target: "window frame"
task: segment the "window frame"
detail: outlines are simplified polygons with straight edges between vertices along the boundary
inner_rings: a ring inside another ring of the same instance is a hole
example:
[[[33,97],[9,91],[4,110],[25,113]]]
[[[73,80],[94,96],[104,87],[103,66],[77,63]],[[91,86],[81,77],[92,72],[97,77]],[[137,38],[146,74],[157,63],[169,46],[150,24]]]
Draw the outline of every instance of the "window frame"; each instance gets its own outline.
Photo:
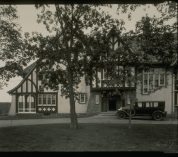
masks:
[[[148,94],[149,90],[149,73],[144,71],[143,70],[142,77],[142,94]],[[147,82],[145,85],[145,75],[147,75]],[[144,91],[145,87],[147,90],[147,92]]]
[[[51,94],[49,93],[45,94],[47,93],[42,94],[41,92],[40,94],[38,94],[38,106],[56,106],[57,104],[57,95],[52,93]],[[41,96],[41,101],[42,99],[41,103],[42,102],[40,105],[39,103],[39,99],[40,97],[39,96]],[[44,94],[45,96],[46,101],[45,99],[46,103],[46,104],[43,103],[44,101]],[[50,102],[51,102],[49,105],[48,100],[50,96]],[[56,103],[54,105],[53,101]],[[53,100],[53,99],[54,97],[56,99]]]
[[[143,70],[142,73],[142,94],[148,94],[153,91],[157,88],[162,87],[166,86],[165,85],[166,79],[166,72],[155,72],[153,68],[153,70],[151,69],[152,70],[148,71]],[[150,80],[150,75],[154,75],[152,77],[153,81],[152,79],[152,84],[153,88],[150,88],[150,82],[151,78]],[[162,84],[160,84],[160,80],[162,74],[164,77],[163,76],[164,80],[164,83]],[[147,82],[145,85],[145,75],[147,75]],[[158,78],[158,86],[156,87],[155,84],[156,86],[156,81]],[[144,91],[145,87],[147,90],[147,92]],[[158,75],[157,77],[155,76]]]
[[[163,73],[159,73],[159,86],[165,86],[165,74]],[[161,76],[162,75],[163,75],[164,81],[164,83],[162,84],[160,83],[161,81],[160,82],[161,78],[160,80]]]
[[[86,102],[87,97],[87,93],[79,93],[79,104],[86,104],[87,100]],[[82,101],[82,94],[84,97],[84,101]]]

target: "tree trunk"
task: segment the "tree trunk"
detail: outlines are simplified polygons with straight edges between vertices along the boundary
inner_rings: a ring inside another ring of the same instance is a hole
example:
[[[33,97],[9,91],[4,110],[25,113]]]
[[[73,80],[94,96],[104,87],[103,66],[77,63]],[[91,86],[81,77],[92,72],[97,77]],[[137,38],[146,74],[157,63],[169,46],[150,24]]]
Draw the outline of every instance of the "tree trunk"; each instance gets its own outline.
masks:
[[[73,129],[77,129],[78,127],[77,114],[76,116],[75,105],[74,97],[73,82],[73,78],[71,70],[68,70],[68,75],[69,89],[70,103],[70,117],[71,121],[70,128]]]
[[[129,130],[131,127],[131,102],[130,104],[129,107],[130,105],[129,116]]]
[[[66,57],[67,57],[68,67],[67,66],[68,79],[69,88],[70,104],[70,117],[71,121],[70,128],[73,129],[77,129],[78,127],[78,122],[76,113],[75,108],[74,92],[73,85],[74,84],[73,79],[73,70],[70,68],[73,66],[71,62],[71,54],[74,40],[73,42],[73,9],[74,5],[72,3],[71,5],[71,10],[72,14],[70,15],[72,15],[71,20],[71,30],[69,46],[70,47],[66,46],[69,48],[69,52],[68,50]]]

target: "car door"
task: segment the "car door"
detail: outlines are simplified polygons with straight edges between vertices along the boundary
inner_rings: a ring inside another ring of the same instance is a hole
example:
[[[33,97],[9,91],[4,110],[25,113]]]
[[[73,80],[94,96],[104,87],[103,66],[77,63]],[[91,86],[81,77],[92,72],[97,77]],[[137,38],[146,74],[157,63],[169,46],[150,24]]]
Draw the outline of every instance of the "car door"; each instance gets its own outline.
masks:
[[[135,108],[135,114],[138,115],[142,114],[142,110],[143,110],[142,106],[142,102],[137,102],[135,105],[134,110]]]

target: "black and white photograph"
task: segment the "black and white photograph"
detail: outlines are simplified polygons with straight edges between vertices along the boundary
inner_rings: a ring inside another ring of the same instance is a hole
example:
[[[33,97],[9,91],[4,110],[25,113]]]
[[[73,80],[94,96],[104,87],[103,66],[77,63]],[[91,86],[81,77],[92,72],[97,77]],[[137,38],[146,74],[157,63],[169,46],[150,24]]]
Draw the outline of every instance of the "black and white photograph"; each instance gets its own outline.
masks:
[[[177,24],[178,5],[176,1],[135,2],[129,2],[117,1],[113,3],[58,3],[54,2],[48,3],[0,3],[0,152],[145,152],[178,153],[178,49]]]

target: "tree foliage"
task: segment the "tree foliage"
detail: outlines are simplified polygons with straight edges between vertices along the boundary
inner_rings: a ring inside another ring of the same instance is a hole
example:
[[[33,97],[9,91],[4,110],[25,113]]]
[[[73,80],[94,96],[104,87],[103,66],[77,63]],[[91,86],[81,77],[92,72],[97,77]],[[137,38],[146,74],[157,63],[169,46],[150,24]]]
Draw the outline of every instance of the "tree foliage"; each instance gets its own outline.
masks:
[[[151,18],[147,16],[141,18],[141,20],[137,22],[135,31],[130,31],[132,32],[127,33],[126,37],[128,42],[127,43],[131,46],[129,47],[133,47],[134,51],[139,53],[138,57],[140,58],[138,63],[146,63],[155,64],[159,63],[169,65],[175,61],[176,57],[176,42],[177,42],[175,30],[173,26],[168,24],[164,24],[163,20],[155,17]]]
[[[1,6],[0,7],[0,60],[2,65],[0,68],[0,74],[1,84],[4,85],[10,78],[14,77],[22,71],[22,66],[25,65],[26,65],[25,59],[23,56],[22,51],[23,47],[23,43],[20,31],[20,28],[16,22],[17,18],[18,18],[17,13],[16,7],[9,5],[3,5]],[[16,72],[15,70],[17,70],[17,74]]]
[[[175,60],[176,48],[176,36],[174,28],[170,25],[165,25],[164,26],[162,18],[161,20],[155,18],[143,17],[141,21],[137,23],[136,30],[137,40],[136,41],[138,44],[140,48],[140,51],[144,52],[144,55],[145,59],[150,59],[147,57],[151,56],[154,56],[158,62],[163,63],[170,64]],[[154,58],[150,58],[151,60]]]

